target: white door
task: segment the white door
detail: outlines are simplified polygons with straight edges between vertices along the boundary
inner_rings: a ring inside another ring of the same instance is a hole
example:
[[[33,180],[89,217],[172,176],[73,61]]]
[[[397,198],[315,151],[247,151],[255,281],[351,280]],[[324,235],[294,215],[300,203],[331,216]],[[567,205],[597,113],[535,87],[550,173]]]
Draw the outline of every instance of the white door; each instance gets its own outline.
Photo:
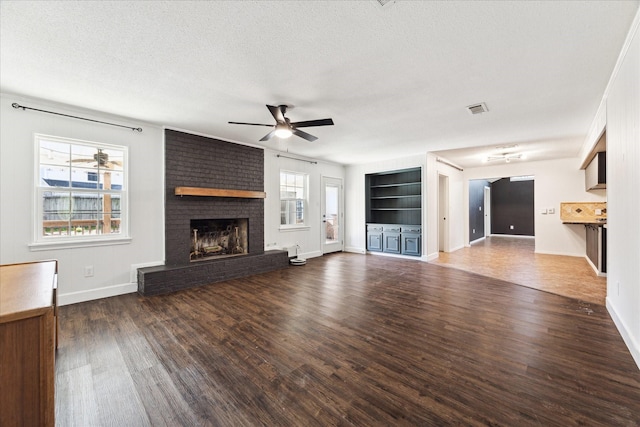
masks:
[[[491,236],[491,198],[490,187],[484,187],[484,233],[485,237]]]
[[[321,198],[322,202],[321,211],[322,215],[321,236],[323,254],[340,251],[344,248],[343,240],[344,230],[343,193],[342,179],[338,178],[322,177],[322,194]]]
[[[449,227],[447,218],[448,218],[449,207],[448,203],[449,199],[449,177],[444,175],[439,175],[438,200],[439,230],[438,235],[438,244],[439,252],[449,252]]]

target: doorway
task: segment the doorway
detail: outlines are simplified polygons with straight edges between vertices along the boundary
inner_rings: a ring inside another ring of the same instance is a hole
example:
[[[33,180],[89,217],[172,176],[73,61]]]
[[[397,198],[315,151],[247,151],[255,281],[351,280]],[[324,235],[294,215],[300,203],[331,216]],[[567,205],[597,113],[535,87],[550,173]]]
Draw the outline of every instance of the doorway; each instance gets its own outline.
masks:
[[[341,251],[344,249],[344,230],[343,191],[342,178],[322,177],[321,213],[322,213],[321,237],[323,254]]]

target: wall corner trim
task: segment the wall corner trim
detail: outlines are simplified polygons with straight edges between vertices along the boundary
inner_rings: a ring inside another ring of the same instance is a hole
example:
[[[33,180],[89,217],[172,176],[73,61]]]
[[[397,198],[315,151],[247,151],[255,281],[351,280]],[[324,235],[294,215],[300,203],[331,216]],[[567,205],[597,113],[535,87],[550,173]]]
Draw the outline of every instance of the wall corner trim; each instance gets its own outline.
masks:
[[[637,342],[629,332],[630,329],[627,326],[617,313],[613,302],[610,297],[606,297],[606,307],[613,321],[630,352],[639,369],[640,369],[640,343]]]

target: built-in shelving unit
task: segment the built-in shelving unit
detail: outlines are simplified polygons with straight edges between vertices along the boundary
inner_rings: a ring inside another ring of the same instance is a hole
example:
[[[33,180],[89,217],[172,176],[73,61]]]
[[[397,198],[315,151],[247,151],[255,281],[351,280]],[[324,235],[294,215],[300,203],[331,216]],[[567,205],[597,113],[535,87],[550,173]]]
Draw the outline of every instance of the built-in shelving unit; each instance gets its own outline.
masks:
[[[421,224],[422,187],[421,176],[421,168],[414,168],[404,170],[385,172],[366,175],[366,195],[367,223],[402,224]]]
[[[421,255],[422,190],[421,168],[410,168],[412,169],[398,170],[365,175],[367,238],[367,250],[374,251],[416,256]]]

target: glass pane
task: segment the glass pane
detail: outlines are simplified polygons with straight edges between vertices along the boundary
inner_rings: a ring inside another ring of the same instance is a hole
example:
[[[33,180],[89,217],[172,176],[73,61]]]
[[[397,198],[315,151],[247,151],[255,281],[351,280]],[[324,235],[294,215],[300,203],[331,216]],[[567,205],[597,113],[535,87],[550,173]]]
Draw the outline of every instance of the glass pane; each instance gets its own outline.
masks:
[[[94,147],[85,146],[79,145],[72,145],[71,150],[71,161],[76,167],[98,168],[98,149]]]
[[[111,172],[111,189],[118,190],[123,190],[124,188],[124,173],[121,171],[113,171],[115,172]]]
[[[304,187],[304,175],[296,175],[295,185],[298,187]]]
[[[61,187],[68,188],[70,185],[70,180],[71,168],[67,166],[41,165],[40,168],[40,181],[39,185],[45,187]]]
[[[94,189],[98,188],[98,174],[96,169],[87,168],[83,167],[73,167],[71,170],[71,183],[72,187],[77,188],[89,188]]]
[[[70,154],[70,144],[55,142],[44,140],[40,140],[40,164],[64,166],[69,166]]]
[[[122,171],[124,162],[124,152],[119,150],[109,149],[102,149],[99,154],[101,159],[101,167],[106,168],[112,171]]]
[[[326,238],[326,242],[329,243],[333,242],[339,239],[339,218],[338,214],[339,210],[339,190],[337,186],[331,185],[325,185],[325,210]]]
[[[69,192],[42,192],[43,231],[42,229],[43,236],[64,235],[69,235],[69,224],[72,201]]]
[[[109,193],[101,194],[101,210],[99,213],[98,218],[101,225],[101,230],[103,234],[118,234],[120,231],[120,211],[115,212],[115,216],[113,210],[113,203],[114,195]],[[119,206],[119,198],[118,200],[118,208]]]

